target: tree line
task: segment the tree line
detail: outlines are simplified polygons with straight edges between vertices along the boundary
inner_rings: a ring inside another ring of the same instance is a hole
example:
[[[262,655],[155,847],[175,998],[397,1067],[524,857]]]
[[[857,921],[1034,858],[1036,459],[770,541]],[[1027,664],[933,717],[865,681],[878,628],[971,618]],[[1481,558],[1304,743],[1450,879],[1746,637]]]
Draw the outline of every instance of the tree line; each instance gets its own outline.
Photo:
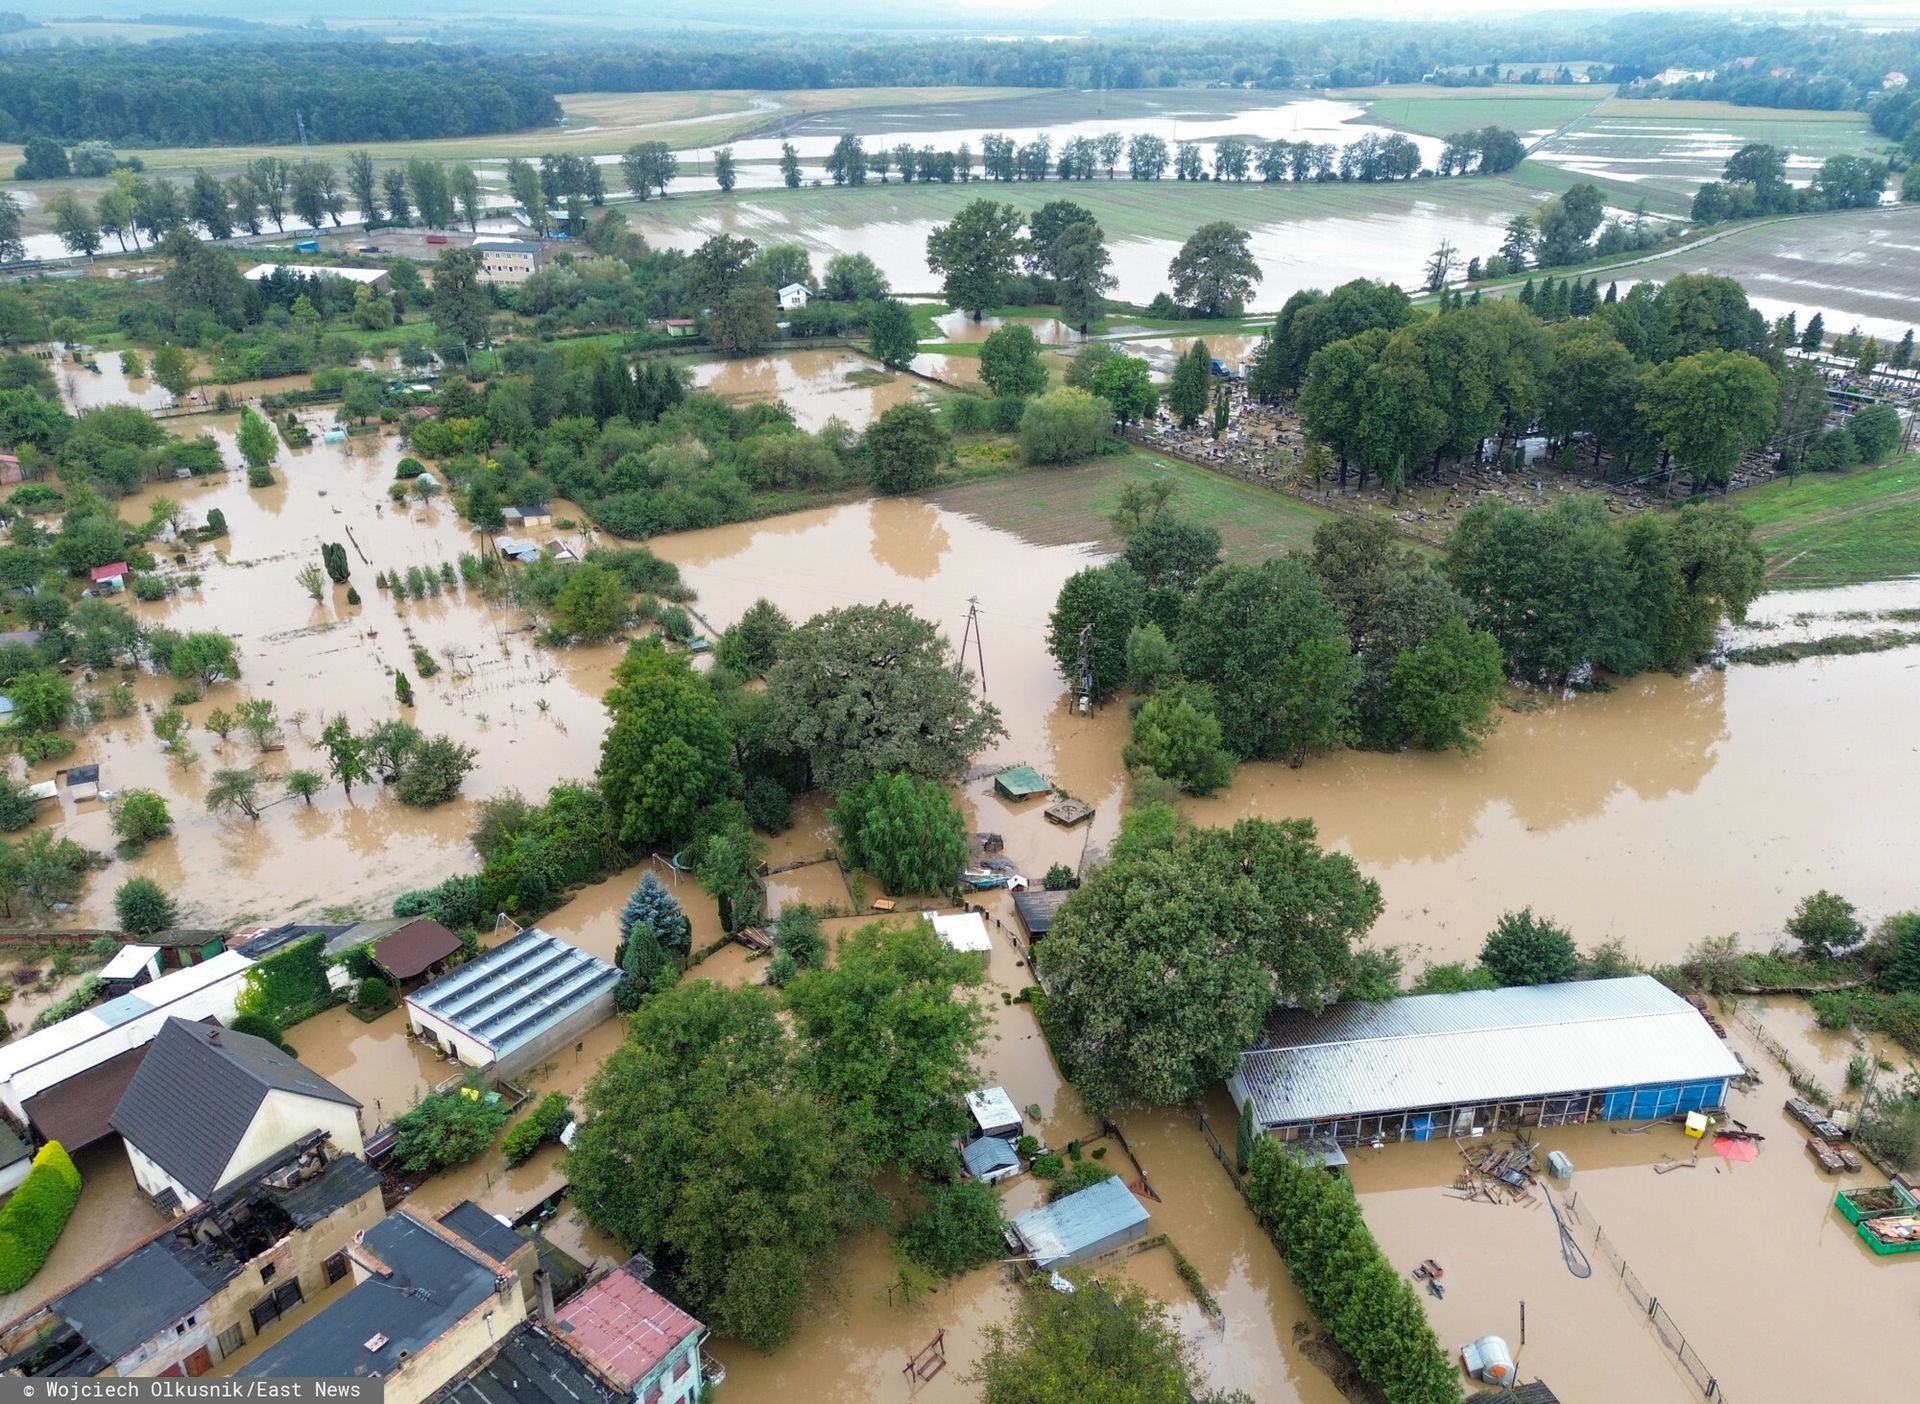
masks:
[[[1786,177],[1788,152],[1766,143],[1747,143],[1727,160],[1720,179],[1701,186],[1693,198],[1690,215],[1695,224],[1708,225],[1770,215],[1878,207],[1890,170],[1884,160],[1838,153],[1824,160],[1807,187],[1794,187]],[[1920,181],[1910,178],[1905,183],[1914,187],[1914,198],[1920,198]]]
[[[482,50],[435,45],[281,42],[277,39],[15,51],[0,59],[0,140],[23,141],[32,136],[51,136],[70,143],[96,139],[131,145],[293,145],[305,137],[321,142],[380,141],[456,137],[518,130],[556,123],[562,114],[552,90]]]
[[[1231,135],[1214,142],[1211,163],[1198,141],[1169,142],[1152,133],[1075,136],[1056,146],[1046,133],[1022,145],[1002,133],[988,132],[981,137],[978,178],[998,182],[1115,179],[1124,156],[1129,180],[1159,181],[1171,174],[1176,181],[1274,182],[1407,180],[1422,174],[1445,176],[1499,173],[1513,168],[1524,158],[1525,146],[1512,131],[1491,126],[1448,136],[1433,169],[1425,171],[1417,143],[1401,133],[1369,133],[1346,145],[1277,139],[1257,142]],[[973,147],[964,141],[951,151],[902,144],[869,150],[860,136],[849,133],[839,138],[824,165],[834,185],[865,185],[870,176],[883,183],[896,171],[904,183],[975,180]],[[798,162],[787,145],[782,167],[790,189],[800,183]]]
[[[1349,468],[1381,477],[1391,492],[1446,463],[1481,459],[1532,432],[1545,433],[1571,467],[1581,444],[1599,460],[1611,452],[1615,475],[1687,472],[1696,492],[1727,485],[1742,456],[1774,439],[1818,432],[1825,406],[1795,404],[1794,413],[1814,419],[1783,426],[1780,416],[1790,330],[1784,319],[1770,326],[1733,280],[1710,275],[1683,275],[1657,287],[1647,282],[1550,327],[1518,299],[1450,301],[1437,315],[1417,316],[1400,290],[1360,280],[1326,294],[1308,289],[1290,298],[1254,355],[1249,391],[1269,403],[1295,393],[1312,444],[1337,462],[1343,483]]]

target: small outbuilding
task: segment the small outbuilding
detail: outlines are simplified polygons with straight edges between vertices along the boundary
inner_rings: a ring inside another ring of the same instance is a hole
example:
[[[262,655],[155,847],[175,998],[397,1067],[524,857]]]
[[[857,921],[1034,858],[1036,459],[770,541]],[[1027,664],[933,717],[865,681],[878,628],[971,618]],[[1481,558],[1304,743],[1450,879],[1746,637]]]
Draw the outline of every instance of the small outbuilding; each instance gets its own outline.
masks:
[[[992,1086],[967,1093],[965,1099],[976,1128],[976,1135],[1014,1141],[1025,1133],[1022,1116],[1004,1087]]]
[[[1018,800],[1049,792],[1052,786],[1041,773],[1032,766],[1023,764],[1004,769],[994,776],[995,791],[1007,799]]]
[[[813,295],[810,289],[803,284],[793,283],[781,287],[777,293],[779,308],[784,311],[794,311],[805,307],[810,301]]]
[[[100,767],[97,762],[71,767],[57,773],[57,778],[64,784],[70,799],[77,801],[97,798],[99,793]]]
[[[1074,1267],[1102,1256],[1146,1236],[1150,1214],[1119,1177],[1105,1179],[1056,1202],[1014,1217],[1009,1230],[1019,1250],[1028,1255],[1037,1271],[1053,1271]]]
[[[93,568],[90,572],[90,579],[95,593],[109,593],[125,588],[126,579],[130,572],[126,562],[115,562]]]
[[[1030,940],[1036,942],[1049,932],[1056,919],[1059,909],[1072,894],[1072,890],[1038,890],[1028,889],[1014,893],[1014,905]]]
[[[621,972],[615,966],[539,929],[530,928],[485,955],[425,985],[405,999],[410,1026],[417,1036],[471,1067],[491,1069],[497,1078],[510,1078],[611,1016]]]
[[[540,560],[541,553],[538,545],[526,539],[502,534],[494,539],[494,546],[497,554],[503,558],[522,563]]]
[[[149,944],[128,944],[122,946],[97,972],[110,998],[127,992],[136,986],[158,977],[160,970],[160,947]]]
[[[1016,1150],[1006,1141],[995,1136],[982,1136],[964,1145],[961,1150],[961,1157],[967,1173],[974,1178],[986,1184],[993,1184],[1020,1173],[1020,1161]]]
[[[954,950],[989,954],[992,948],[991,939],[983,916],[979,912],[968,911],[949,914],[927,913],[926,917],[942,940]]]
[[[407,922],[374,944],[371,953],[372,961],[395,982],[413,979],[433,969],[459,951],[460,943],[458,936],[442,924],[429,918],[417,918]]]

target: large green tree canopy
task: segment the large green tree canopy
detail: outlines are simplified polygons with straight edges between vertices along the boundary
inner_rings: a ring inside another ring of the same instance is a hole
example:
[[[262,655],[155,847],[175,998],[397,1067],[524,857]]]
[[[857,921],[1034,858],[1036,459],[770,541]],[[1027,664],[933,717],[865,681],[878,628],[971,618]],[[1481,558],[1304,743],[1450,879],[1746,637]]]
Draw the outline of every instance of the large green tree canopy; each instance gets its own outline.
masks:
[[[1289,1002],[1315,1006],[1342,987],[1351,968],[1353,946],[1382,911],[1379,889],[1347,856],[1323,852],[1310,821],[1243,820],[1230,829],[1191,829],[1137,824],[1061,910],[1036,959],[1052,990],[1046,1007],[1049,1032],[1082,1095],[1095,1109],[1178,1104],[1225,1077],[1276,1005]]]
[[[869,778],[898,771],[923,778],[950,779],[964,772],[976,754],[1004,731],[997,708],[974,695],[972,674],[948,660],[944,635],[906,606],[885,603],[837,609],[814,617],[792,632],[767,680],[769,731],[807,755],[815,784],[840,791]]]
[[[609,809],[617,818],[621,842],[634,847],[688,837],[697,812],[729,794],[736,780],[732,734],[721,706],[705,680],[694,673],[684,657],[668,653],[656,638],[635,643],[615,670],[606,702],[612,721],[602,743],[598,780]]]

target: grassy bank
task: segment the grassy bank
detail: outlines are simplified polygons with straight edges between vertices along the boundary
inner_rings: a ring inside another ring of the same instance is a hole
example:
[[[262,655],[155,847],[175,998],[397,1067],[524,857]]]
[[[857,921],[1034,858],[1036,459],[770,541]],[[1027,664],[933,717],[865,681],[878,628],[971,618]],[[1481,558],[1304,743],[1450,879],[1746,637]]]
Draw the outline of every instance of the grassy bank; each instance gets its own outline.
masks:
[[[1920,573],[1920,456],[1910,456],[1895,462],[1836,475],[1803,475],[1795,481],[1776,481],[1737,495],[1734,500],[1742,514],[1755,525],[1757,537],[1766,552],[1768,581],[1779,587],[1834,586]]]
[[[936,503],[1041,544],[1092,542],[1116,552],[1122,543],[1109,520],[1128,484],[1170,479],[1177,488],[1171,506],[1184,518],[1213,527],[1221,533],[1226,557],[1253,562],[1287,551],[1310,549],[1313,531],[1333,515],[1284,494],[1221,475],[1199,467],[1139,450],[1070,468],[1017,471],[941,490],[932,495]]]

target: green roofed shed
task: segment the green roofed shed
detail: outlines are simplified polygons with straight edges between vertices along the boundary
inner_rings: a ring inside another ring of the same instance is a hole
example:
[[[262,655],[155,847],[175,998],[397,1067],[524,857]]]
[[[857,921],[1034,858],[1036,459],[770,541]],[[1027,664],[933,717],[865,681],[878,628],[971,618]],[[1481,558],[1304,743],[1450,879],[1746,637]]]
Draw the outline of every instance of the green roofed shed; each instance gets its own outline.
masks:
[[[1022,799],[1035,794],[1044,794],[1052,789],[1047,779],[1031,766],[1019,765],[1003,770],[995,776],[994,783],[996,790],[1008,799]]]

